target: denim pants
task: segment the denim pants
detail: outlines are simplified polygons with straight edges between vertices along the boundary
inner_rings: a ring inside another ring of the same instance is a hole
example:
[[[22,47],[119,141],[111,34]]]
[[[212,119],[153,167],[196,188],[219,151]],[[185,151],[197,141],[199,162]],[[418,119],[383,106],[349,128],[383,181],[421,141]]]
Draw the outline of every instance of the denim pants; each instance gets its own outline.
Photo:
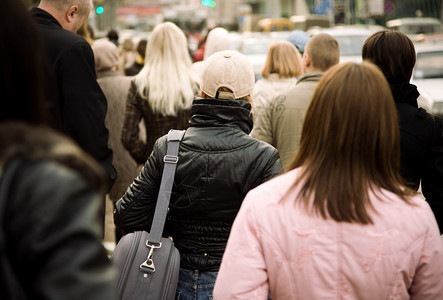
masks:
[[[199,270],[195,270],[183,269],[181,268],[179,272],[179,279],[177,288],[176,293],[176,300],[205,300],[213,298],[213,290],[218,272],[200,272]]]

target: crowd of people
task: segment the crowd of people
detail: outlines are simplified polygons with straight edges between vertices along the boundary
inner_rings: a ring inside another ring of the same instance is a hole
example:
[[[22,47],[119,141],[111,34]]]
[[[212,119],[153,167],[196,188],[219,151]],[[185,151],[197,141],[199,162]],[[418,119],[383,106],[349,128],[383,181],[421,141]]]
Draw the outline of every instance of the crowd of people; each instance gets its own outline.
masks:
[[[113,201],[116,240],[130,232],[150,229],[160,186],[166,148],[166,133],[171,129],[187,130],[179,148],[179,157],[164,235],[172,238],[180,254],[180,272],[176,294],[178,299],[443,299],[443,175],[443,122],[417,105],[418,89],[409,82],[415,63],[415,48],[409,37],[397,31],[382,30],[368,37],[362,49],[362,63],[340,63],[340,46],[335,38],[325,33],[310,37],[296,30],[286,40],[272,44],[260,77],[257,81],[251,64],[243,54],[230,49],[229,32],[219,26],[208,33],[195,57],[190,56],[185,33],[176,25],[167,21],[156,26],[148,40],[120,41],[115,30],[99,40],[86,22],[93,5],[92,0],[43,0],[31,10],[25,1],[4,0],[4,9],[0,11],[0,38],[8,43],[1,44],[0,84],[4,106],[0,112],[0,290],[1,299],[115,299],[117,286],[114,266],[103,245],[105,200]]]

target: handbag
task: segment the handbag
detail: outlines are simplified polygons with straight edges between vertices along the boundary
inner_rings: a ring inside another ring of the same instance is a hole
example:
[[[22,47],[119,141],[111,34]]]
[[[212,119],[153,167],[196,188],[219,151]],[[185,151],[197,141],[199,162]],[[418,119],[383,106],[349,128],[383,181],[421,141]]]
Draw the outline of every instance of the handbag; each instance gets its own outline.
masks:
[[[164,163],[164,167],[157,201],[150,233],[143,231],[137,231],[123,236],[116,246],[111,259],[116,267],[118,273],[117,298],[125,300],[128,299],[174,299],[177,287],[180,265],[180,256],[171,239],[162,237],[163,230],[169,204],[178,158],[179,143],[183,138],[185,131],[175,130],[170,130],[167,137],[167,152],[163,159]]]

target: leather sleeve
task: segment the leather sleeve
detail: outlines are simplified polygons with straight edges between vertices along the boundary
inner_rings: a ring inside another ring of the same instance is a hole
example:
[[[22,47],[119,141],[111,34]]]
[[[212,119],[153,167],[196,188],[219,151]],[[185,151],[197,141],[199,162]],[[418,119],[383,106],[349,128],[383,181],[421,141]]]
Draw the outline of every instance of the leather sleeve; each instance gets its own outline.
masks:
[[[112,299],[115,294],[115,273],[101,243],[100,234],[100,225],[98,214],[101,199],[98,193],[78,173],[55,162],[43,161],[22,166],[14,178],[13,187],[8,196],[6,222],[7,226],[6,231],[7,249],[11,264],[28,298],[37,299]]]
[[[116,204],[114,215],[114,220],[115,224],[120,231],[125,234],[138,230],[145,230],[149,231],[151,226],[160,185],[163,168],[163,156],[165,155],[167,145],[166,140],[166,136],[162,136],[155,144],[152,152],[141,171],[140,175],[135,179],[121,199]]]

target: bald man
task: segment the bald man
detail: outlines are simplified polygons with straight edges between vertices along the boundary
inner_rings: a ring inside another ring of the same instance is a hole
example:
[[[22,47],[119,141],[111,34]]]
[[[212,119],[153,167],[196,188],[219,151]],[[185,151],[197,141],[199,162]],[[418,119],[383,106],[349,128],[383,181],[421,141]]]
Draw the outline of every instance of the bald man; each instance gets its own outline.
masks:
[[[45,58],[55,83],[54,92],[51,98],[54,99],[53,113],[58,122],[56,126],[58,130],[74,139],[81,147],[102,165],[107,174],[110,188],[117,176],[116,172],[112,165],[112,152],[108,146],[108,132],[104,122],[107,110],[107,104],[106,99],[96,80],[93,52],[89,44],[80,36],[75,33],[86,23],[93,5],[91,0],[41,0],[40,5],[31,9],[33,17],[36,21],[42,35],[47,56]]]
[[[296,84],[273,98],[268,109],[264,112],[264,116],[255,124],[251,135],[272,145],[278,150],[283,165],[284,171],[287,171],[293,158],[298,151],[303,123],[306,112],[317,85],[323,73],[331,67],[339,62],[340,50],[339,45],[336,39],[330,35],[322,33],[314,36],[307,42],[303,56],[303,67],[304,75],[298,80]]]
[[[76,33],[86,22],[92,7],[92,0],[41,0],[40,6],[32,8],[31,12],[41,33],[47,55],[44,59],[51,75],[53,89],[48,97],[52,102],[51,114],[56,121],[54,125],[56,129],[72,138],[82,148],[101,164],[107,176],[109,190],[117,177],[117,173],[112,164],[112,151],[108,145],[108,130],[105,126],[105,118],[107,111],[107,102],[105,96],[97,82],[96,77],[93,51],[85,39]],[[105,199],[103,194],[103,201],[101,215],[104,223],[104,215]]]

